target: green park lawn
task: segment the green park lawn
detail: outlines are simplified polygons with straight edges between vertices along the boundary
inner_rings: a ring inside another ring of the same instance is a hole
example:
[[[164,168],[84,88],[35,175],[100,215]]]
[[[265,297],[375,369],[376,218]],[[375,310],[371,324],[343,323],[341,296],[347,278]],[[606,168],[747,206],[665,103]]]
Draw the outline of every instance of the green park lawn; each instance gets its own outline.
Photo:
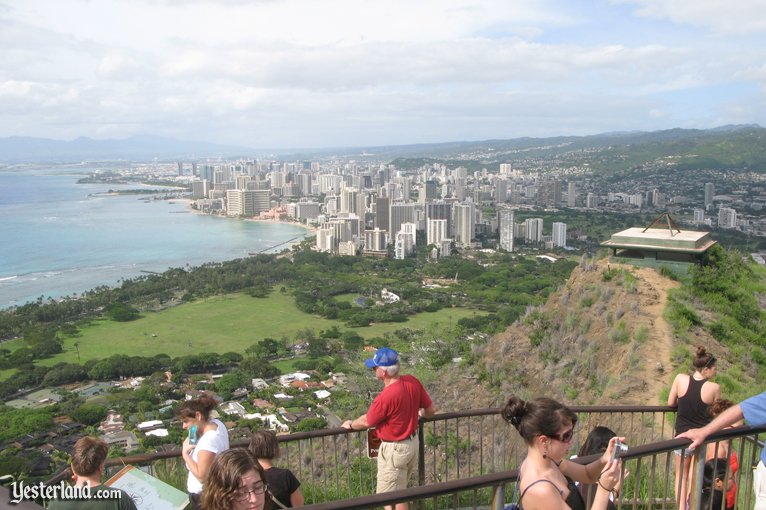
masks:
[[[309,328],[316,332],[336,326],[342,330],[354,330],[365,338],[377,337],[401,328],[420,329],[430,328],[436,323],[446,324],[455,323],[461,318],[486,313],[464,308],[443,309],[433,313],[421,313],[402,323],[382,323],[360,328],[347,328],[343,322],[310,315],[298,310],[291,295],[273,292],[266,298],[260,299],[241,294],[214,297],[180,305],[160,312],[144,312],[141,318],[130,322],[114,322],[110,320],[98,320],[82,328],[78,336],[64,338],[64,352],[38,363],[49,366],[61,362],[84,362],[90,359],[108,357],[115,354],[150,356],[163,353],[173,357],[202,352],[243,352],[246,348],[266,337],[279,338],[283,336],[293,339],[298,330]],[[9,370],[0,373],[0,378],[6,378],[14,372]]]

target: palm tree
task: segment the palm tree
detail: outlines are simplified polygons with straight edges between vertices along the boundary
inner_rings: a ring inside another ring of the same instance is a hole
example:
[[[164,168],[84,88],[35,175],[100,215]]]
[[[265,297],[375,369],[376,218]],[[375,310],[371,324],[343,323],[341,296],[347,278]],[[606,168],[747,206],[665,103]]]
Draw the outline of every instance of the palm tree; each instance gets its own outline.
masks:
[[[79,342],[76,342],[73,344],[77,352],[78,362],[78,364],[81,364],[79,348]]]

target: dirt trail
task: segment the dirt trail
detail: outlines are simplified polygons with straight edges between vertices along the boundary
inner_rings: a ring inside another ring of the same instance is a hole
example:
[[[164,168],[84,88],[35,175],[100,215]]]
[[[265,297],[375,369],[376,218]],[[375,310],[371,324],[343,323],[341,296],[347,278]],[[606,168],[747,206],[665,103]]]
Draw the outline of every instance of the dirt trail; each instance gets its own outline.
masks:
[[[637,376],[648,384],[646,394],[657,400],[657,404],[663,405],[667,402],[659,400],[663,390],[670,385],[672,372],[671,357],[671,348],[673,340],[672,328],[663,315],[669,290],[679,287],[680,283],[663,276],[653,269],[612,264],[612,267],[624,267],[637,276],[637,286],[643,312],[637,327],[643,322],[647,327],[649,332],[646,340],[644,361],[635,368]]]

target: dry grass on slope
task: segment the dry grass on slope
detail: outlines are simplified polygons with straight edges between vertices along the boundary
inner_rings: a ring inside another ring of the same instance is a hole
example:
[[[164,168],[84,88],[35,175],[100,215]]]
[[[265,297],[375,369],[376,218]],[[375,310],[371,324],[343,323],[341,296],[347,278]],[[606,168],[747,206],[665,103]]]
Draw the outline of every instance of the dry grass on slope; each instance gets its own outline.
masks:
[[[672,355],[673,331],[663,316],[668,290],[680,285],[651,269],[619,265],[601,259],[597,262],[584,261],[573,272],[567,284],[551,295],[543,307],[529,310],[527,314],[504,332],[495,336],[478,352],[473,374],[462,371],[444,371],[439,389],[440,408],[454,410],[502,405],[509,394],[516,393],[525,398],[543,395],[578,404],[664,404],[660,397],[673,379]],[[702,329],[695,340],[706,346],[715,343]]]

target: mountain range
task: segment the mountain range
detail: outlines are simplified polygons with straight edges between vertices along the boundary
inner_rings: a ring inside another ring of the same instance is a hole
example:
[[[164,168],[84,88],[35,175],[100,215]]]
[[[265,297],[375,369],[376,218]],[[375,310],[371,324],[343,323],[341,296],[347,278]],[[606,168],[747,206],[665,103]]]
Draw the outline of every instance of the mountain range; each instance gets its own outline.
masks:
[[[342,158],[360,161],[393,161],[402,168],[417,167],[431,159],[456,165],[461,164],[473,169],[525,158],[547,158],[564,156],[575,165],[579,160],[592,166],[600,161],[609,162],[610,169],[616,159],[624,166],[644,163],[655,158],[679,158],[679,164],[746,168],[766,173],[766,129],[756,125],[734,125],[704,130],[688,129],[675,129],[647,132],[624,132],[582,136],[564,136],[544,138],[520,138],[404,145],[268,150],[196,141],[186,141],[154,136],[136,136],[124,139],[110,139],[98,140],[82,137],[69,141],[19,136],[0,138],[0,162],[7,164],[34,163],[77,163],[85,161],[162,161],[275,157],[297,160]],[[598,161],[593,160],[593,150],[598,153]]]

